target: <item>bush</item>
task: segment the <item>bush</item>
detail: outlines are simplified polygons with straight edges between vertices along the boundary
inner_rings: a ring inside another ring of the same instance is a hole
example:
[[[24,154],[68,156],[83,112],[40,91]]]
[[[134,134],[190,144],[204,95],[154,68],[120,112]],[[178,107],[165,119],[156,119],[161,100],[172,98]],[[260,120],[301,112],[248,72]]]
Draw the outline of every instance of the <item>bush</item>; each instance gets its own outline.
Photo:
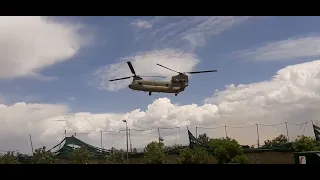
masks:
[[[110,154],[110,155],[105,157],[105,163],[108,164],[126,164],[126,160],[125,153],[122,151],[116,151]]]
[[[299,152],[306,151],[320,151],[320,147],[318,142],[317,142],[315,138],[311,137],[303,136],[298,136],[294,142],[293,145],[294,150]]]
[[[161,142],[150,142],[146,147],[144,151],[144,157],[143,162],[146,164],[165,164],[165,157],[166,155],[164,149],[164,144]]]
[[[235,140],[228,137],[226,138],[214,139],[210,139],[208,144],[211,148],[215,148],[214,155],[215,155],[217,159],[219,164],[229,163],[230,161],[238,155],[242,155],[243,153],[242,149],[239,143]]]
[[[279,135],[279,136],[271,140],[268,140],[264,141],[264,145],[260,147],[263,148],[285,148],[290,149],[292,145],[289,142],[287,138],[287,137],[282,134]]]
[[[73,151],[70,156],[70,158],[72,162],[72,164],[89,164],[90,162],[91,155],[89,151],[84,147],[79,147],[81,148],[78,148],[74,150]]]
[[[19,164],[18,158],[16,154],[12,151],[7,152],[6,154],[2,155],[0,153],[0,164]]]
[[[209,140],[209,138],[206,133],[202,134],[199,134],[198,138],[197,138],[201,144],[206,145],[208,144]]]
[[[48,151],[47,151],[45,146],[41,147],[43,148],[39,148],[35,150],[31,159],[32,164],[55,164],[56,160],[55,162],[54,154],[52,152]]]
[[[180,150],[179,155],[179,163],[182,164],[209,164],[213,163],[213,156],[208,153],[205,149],[199,147],[195,147],[194,149],[187,148]]]
[[[233,158],[232,159],[230,162],[231,163],[248,164],[250,164],[249,160],[248,159],[245,155],[238,155]]]

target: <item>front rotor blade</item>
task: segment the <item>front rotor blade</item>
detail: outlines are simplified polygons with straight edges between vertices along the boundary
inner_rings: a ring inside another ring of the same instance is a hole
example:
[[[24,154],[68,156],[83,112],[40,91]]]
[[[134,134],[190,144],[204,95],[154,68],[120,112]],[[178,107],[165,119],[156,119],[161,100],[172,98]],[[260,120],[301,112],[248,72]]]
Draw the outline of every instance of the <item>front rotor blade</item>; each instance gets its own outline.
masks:
[[[110,81],[114,81],[128,79],[132,77],[132,76],[128,77],[127,77],[115,79],[109,80]]]
[[[131,62],[128,61],[127,63],[132,73],[132,74],[136,75],[135,71],[131,63]]]
[[[157,64],[157,65],[172,71],[177,73],[181,73],[179,72],[174,70],[159,64]]]
[[[213,72],[217,72],[217,70],[210,70],[206,71],[197,71],[191,72],[187,72],[185,73],[192,74],[205,73]]]
[[[142,77],[154,77],[163,78],[167,78],[164,76],[139,76]]]

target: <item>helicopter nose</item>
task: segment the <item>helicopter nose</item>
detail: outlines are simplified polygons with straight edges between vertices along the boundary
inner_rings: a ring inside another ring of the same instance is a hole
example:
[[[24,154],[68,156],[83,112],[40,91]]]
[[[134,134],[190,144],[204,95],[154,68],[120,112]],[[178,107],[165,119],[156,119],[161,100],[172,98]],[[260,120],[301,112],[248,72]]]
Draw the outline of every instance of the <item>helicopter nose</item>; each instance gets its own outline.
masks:
[[[130,87],[128,88],[132,89],[132,84],[131,84],[127,86]]]

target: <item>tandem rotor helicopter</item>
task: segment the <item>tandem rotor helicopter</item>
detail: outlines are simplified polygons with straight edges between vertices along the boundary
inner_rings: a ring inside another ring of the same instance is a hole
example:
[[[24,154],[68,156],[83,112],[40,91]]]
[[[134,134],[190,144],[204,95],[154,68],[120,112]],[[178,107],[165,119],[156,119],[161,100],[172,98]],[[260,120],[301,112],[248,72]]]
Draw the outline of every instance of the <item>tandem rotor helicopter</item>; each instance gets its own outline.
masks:
[[[180,92],[184,91],[187,86],[189,85],[188,82],[188,76],[185,74],[195,74],[213,72],[217,72],[217,70],[200,71],[186,72],[179,72],[159,64],[156,64],[159,66],[175,72],[179,74],[171,77],[171,81],[161,81],[143,80],[143,78],[141,77],[156,77],[165,78],[167,77],[159,76],[143,76],[136,75],[136,73],[131,63],[132,62],[127,62],[128,65],[133,75],[133,76],[109,80],[110,81],[114,81],[128,79],[132,77],[133,79],[132,83],[128,86],[130,89],[140,91],[149,92],[149,96],[151,96],[152,92],[165,93],[174,93],[176,97]]]

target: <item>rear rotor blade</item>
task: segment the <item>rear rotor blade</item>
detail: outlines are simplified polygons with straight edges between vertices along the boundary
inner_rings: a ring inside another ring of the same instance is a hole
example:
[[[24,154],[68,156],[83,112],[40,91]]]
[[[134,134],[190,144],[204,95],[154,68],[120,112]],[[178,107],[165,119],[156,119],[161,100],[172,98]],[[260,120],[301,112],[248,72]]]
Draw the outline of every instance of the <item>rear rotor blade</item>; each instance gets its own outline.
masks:
[[[157,64],[157,65],[172,71],[178,73],[182,73],[180,72],[179,72],[164,66],[159,64]]]
[[[131,63],[131,62],[128,61],[127,63],[132,73],[132,74],[136,75],[135,71]]]
[[[154,77],[163,78],[167,78],[164,76],[139,76],[142,77]]]
[[[110,81],[114,81],[121,80],[128,79],[134,76],[129,76],[131,77],[127,77],[115,79],[109,80]]]
[[[213,72],[217,72],[217,70],[210,70],[206,71],[198,71],[190,72],[186,72],[184,73],[192,74],[205,73]]]

